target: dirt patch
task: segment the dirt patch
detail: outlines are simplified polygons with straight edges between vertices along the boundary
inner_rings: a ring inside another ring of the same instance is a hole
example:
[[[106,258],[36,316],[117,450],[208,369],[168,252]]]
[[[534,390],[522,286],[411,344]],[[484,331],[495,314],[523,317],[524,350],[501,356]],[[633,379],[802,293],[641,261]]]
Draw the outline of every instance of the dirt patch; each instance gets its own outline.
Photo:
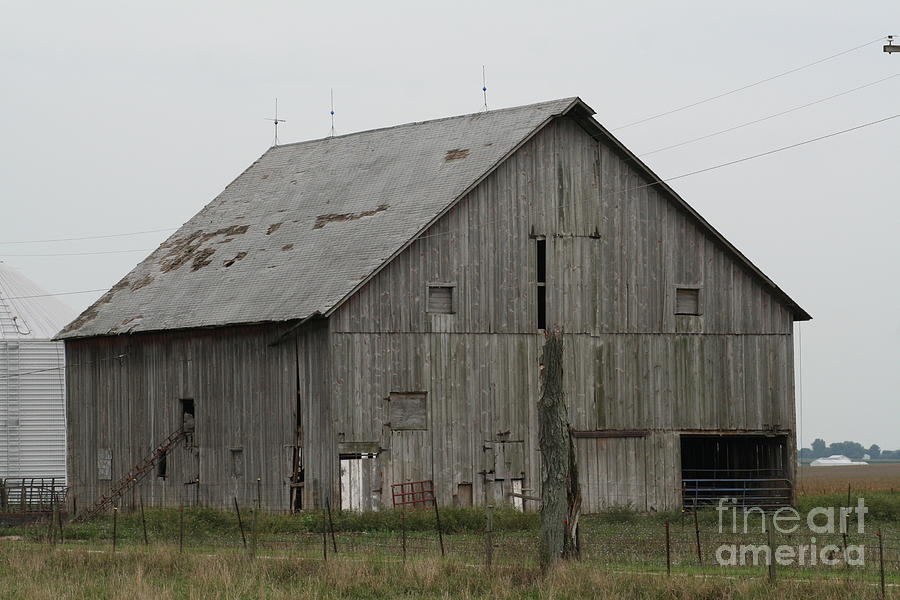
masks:
[[[294,248],[294,244],[292,242],[281,247],[281,250],[284,251],[288,251]]]
[[[453,149],[452,150],[448,150],[445,156],[445,160],[448,161],[457,160],[465,158],[470,154],[470,149]]]
[[[266,235],[270,235],[278,230],[283,224],[283,222],[281,222],[270,225],[267,230]]]
[[[351,221],[360,219],[364,217],[372,216],[389,208],[388,204],[381,204],[374,209],[355,213],[330,213],[317,216],[313,229],[320,229],[331,223]]]
[[[230,259],[224,261],[223,264],[226,268],[232,266],[236,262],[241,260],[247,256],[247,252],[239,252],[234,258]]]

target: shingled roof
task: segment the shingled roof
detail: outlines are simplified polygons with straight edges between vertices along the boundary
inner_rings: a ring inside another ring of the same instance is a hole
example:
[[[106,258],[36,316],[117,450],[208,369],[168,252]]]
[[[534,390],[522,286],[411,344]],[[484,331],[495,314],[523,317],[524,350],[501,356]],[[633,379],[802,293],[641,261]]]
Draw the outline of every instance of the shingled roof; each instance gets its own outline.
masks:
[[[595,120],[591,116],[594,112],[576,97],[549,102],[385,128],[270,148],[211,202],[59,334],[62,339],[147,331],[300,320],[330,312],[529,138],[555,117],[571,112],[594,136],[611,142],[664,189],[794,309],[798,320],[810,317]]]

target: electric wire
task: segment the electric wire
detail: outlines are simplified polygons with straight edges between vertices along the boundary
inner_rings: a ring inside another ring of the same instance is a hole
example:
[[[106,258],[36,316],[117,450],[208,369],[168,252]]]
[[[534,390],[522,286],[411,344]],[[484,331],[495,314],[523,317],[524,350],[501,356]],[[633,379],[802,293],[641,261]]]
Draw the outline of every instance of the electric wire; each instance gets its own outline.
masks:
[[[63,242],[102,239],[132,236],[146,234],[175,231],[178,228],[164,228],[162,229],[149,230],[114,234],[95,235],[79,237],[36,240],[0,241],[0,245],[28,244],[31,243],[44,243]]]
[[[693,143],[714,137],[752,125],[759,123],[828,101],[878,84],[900,76],[900,72],[887,77],[823,98],[773,114],[746,122],[708,134],[638,154],[642,157],[684,146]]]
[[[858,50],[877,42],[884,40],[887,36],[881,36],[873,40],[806,64],[748,84],[702,99],[688,104],[627,123],[613,128],[612,131],[617,131],[679,112],[740,92],[800,71]]]

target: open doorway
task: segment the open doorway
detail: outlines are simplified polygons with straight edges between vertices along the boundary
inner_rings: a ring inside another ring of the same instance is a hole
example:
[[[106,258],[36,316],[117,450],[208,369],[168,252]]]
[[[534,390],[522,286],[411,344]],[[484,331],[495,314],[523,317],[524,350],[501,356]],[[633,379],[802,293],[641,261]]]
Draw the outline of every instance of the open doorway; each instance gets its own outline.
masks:
[[[685,510],[716,504],[720,498],[731,498],[740,506],[756,506],[766,509],[791,505],[792,496],[792,485],[789,468],[789,443],[786,435],[681,435],[682,500]]]

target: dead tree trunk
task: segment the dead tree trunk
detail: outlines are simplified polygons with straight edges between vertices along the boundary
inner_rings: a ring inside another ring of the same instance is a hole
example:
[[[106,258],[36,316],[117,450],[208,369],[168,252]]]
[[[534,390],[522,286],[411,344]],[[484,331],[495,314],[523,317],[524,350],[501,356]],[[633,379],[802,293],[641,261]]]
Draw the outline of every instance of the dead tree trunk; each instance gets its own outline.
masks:
[[[563,347],[562,336],[557,332],[547,334],[542,361],[542,395],[538,403],[539,439],[543,478],[541,490],[541,527],[540,564],[545,570],[559,559],[578,556],[577,529],[581,500],[577,477],[574,445],[571,437],[563,388]]]

